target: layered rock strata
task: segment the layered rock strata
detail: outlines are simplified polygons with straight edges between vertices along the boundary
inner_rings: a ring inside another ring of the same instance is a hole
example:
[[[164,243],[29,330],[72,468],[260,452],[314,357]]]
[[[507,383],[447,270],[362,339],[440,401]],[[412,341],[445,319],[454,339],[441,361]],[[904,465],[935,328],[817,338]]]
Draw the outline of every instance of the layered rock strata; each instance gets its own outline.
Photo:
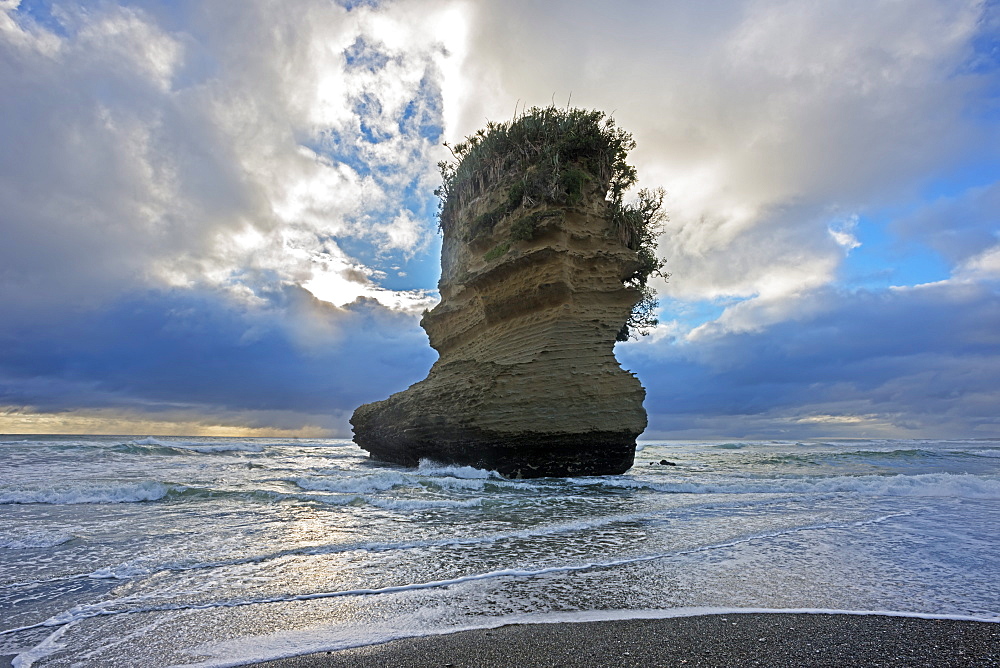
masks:
[[[609,220],[605,198],[608,184],[589,179],[571,205],[533,204],[526,199],[510,203],[510,181],[499,184],[460,209],[444,232],[439,304],[420,321],[440,356],[425,379],[385,400],[359,406],[353,415],[354,441],[377,459],[415,467],[421,459],[498,471],[509,477],[621,474],[633,465],[636,438],[645,429],[644,390],[634,375],[621,369],[612,351],[616,338],[640,294],[623,283],[636,269],[636,252],[624,245]]]

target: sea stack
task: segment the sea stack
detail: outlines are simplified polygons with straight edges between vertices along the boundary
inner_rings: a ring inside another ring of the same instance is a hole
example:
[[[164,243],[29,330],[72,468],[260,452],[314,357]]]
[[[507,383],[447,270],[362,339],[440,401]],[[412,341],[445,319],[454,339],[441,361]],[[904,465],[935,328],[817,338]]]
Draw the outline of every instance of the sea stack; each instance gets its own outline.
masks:
[[[359,406],[351,419],[355,442],[378,460],[415,467],[421,459],[493,470],[509,477],[526,477],[621,474],[633,465],[636,439],[646,426],[645,391],[635,376],[621,368],[612,351],[616,341],[625,339],[637,304],[648,298],[649,248],[639,248],[643,230],[636,207],[622,205],[621,195],[635,180],[635,171],[623,161],[633,141],[600,111],[533,109],[509,123],[493,124],[452,149],[457,161],[441,164],[444,181],[440,219],[443,236],[439,305],[424,314],[421,323],[439,357],[427,378],[384,400]]]

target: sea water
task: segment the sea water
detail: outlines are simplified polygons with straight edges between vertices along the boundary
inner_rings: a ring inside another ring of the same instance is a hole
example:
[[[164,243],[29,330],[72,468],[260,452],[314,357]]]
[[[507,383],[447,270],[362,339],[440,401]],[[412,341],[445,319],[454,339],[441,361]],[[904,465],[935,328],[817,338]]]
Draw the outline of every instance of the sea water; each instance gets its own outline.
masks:
[[[870,611],[1000,621],[1000,440],[770,442],[642,442],[633,468],[623,476],[510,480],[488,471],[423,462],[417,470],[379,464],[347,440],[0,436],[0,654],[18,666],[221,666],[408,637],[523,622],[670,616],[717,610],[811,610]]]

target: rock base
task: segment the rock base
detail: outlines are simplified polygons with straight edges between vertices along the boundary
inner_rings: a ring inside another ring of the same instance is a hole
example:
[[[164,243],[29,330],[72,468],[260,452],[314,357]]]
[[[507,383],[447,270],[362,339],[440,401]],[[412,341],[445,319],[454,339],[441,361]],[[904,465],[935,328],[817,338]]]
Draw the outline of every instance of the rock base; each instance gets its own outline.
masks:
[[[633,466],[636,438],[634,433],[612,432],[563,433],[524,432],[520,433],[500,433],[468,428],[450,428],[439,426],[433,438],[420,438],[421,429],[400,429],[393,425],[380,426],[378,416],[374,414],[371,424],[361,415],[354,418],[356,433],[355,441],[377,460],[413,467],[425,459],[439,464],[468,466],[497,472],[508,478],[561,477],[622,474]]]

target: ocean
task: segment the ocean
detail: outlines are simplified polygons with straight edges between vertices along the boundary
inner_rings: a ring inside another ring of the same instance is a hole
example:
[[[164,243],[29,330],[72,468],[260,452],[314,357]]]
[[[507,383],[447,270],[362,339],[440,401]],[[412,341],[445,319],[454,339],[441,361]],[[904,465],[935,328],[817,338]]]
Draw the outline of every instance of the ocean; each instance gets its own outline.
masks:
[[[0,655],[15,666],[223,666],[416,636],[507,624],[670,616],[754,610],[885,612],[908,615],[1000,621],[1000,440],[864,440],[641,443],[634,467],[624,476],[510,481],[488,471],[423,462],[418,470],[378,464],[348,440],[71,436],[0,436]]]

